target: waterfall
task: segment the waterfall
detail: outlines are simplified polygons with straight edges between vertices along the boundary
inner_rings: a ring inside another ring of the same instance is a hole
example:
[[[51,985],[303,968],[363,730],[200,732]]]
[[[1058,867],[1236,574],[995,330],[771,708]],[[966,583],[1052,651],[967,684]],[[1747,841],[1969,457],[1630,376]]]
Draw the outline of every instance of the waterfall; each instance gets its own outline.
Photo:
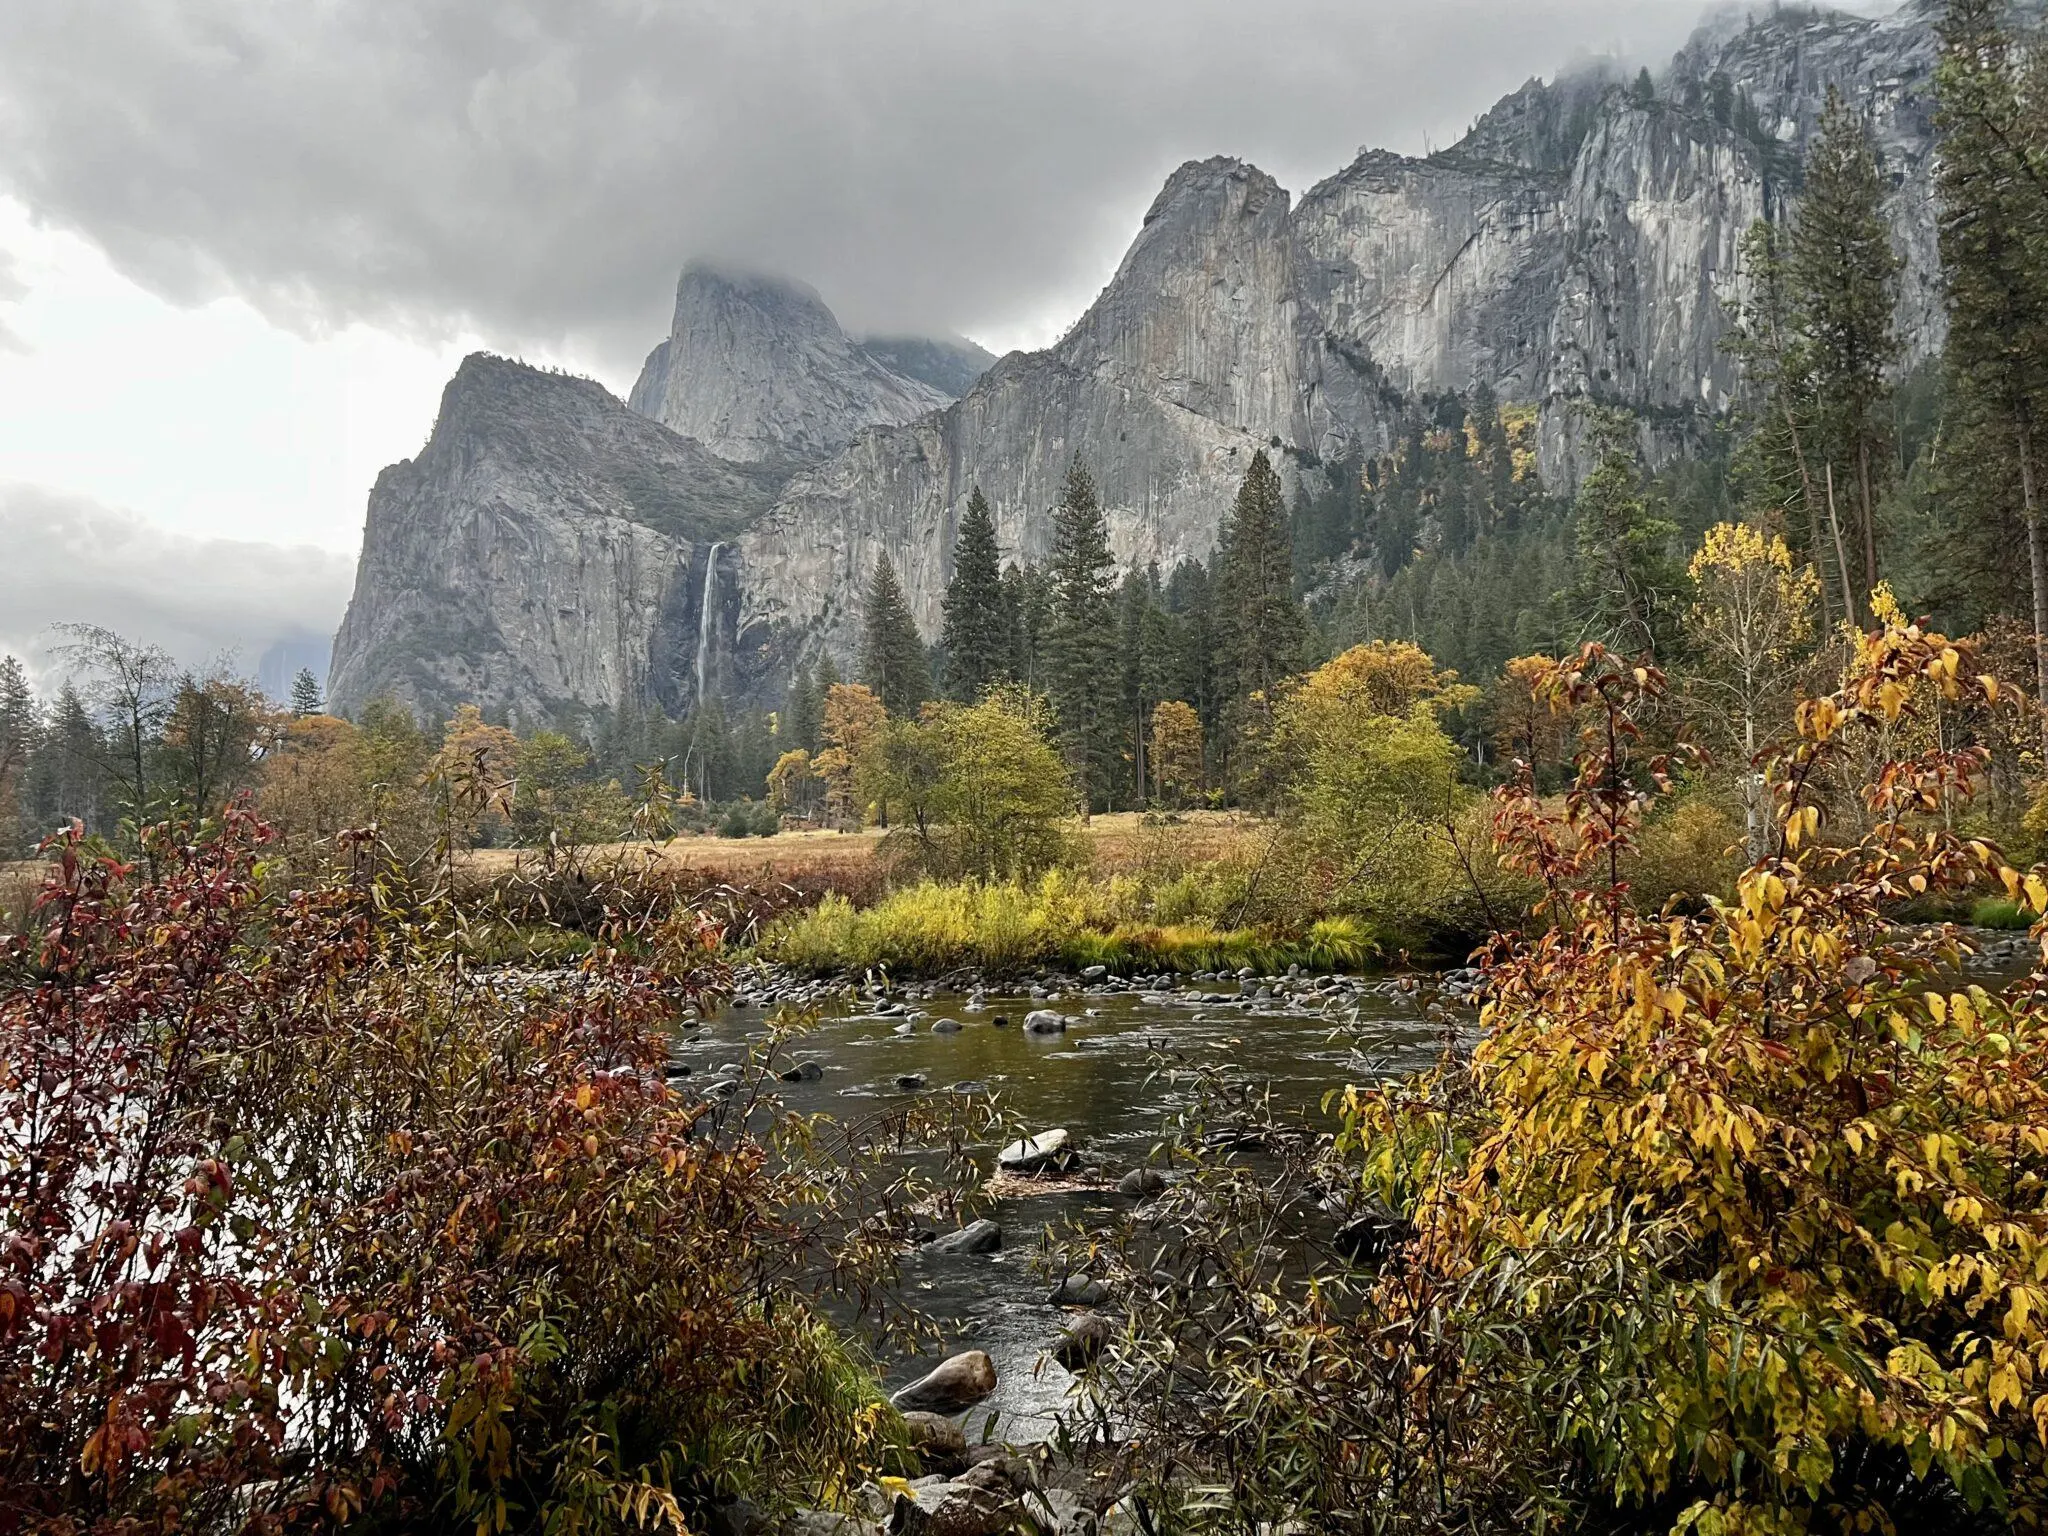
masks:
[[[695,708],[702,710],[707,697],[706,689],[715,625],[714,610],[717,580],[717,559],[723,544],[715,542],[710,546],[701,601],[699,633],[695,664]]]

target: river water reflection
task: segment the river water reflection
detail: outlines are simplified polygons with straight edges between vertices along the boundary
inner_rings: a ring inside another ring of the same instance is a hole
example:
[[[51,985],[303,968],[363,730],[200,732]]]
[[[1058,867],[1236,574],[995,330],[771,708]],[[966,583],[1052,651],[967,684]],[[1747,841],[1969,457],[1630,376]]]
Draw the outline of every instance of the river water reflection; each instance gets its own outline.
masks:
[[[1160,1070],[1165,1066],[1213,1068],[1235,1087],[1269,1090],[1276,1108],[1316,1115],[1328,1090],[1426,1068],[1441,1049],[1444,1024],[1426,1019],[1415,1001],[1385,988],[1326,989],[1323,995],[1238,1000],[1236,982],[1215,981],[1200,1001],[1188,992],[1071,993],[1046,999],[990,994],[977,1012],[959,995],[909,1002],[902,1013],[874,1014],[868,1001],[842,1004],[789,1050],[790,1061],[816,1061],[823,1075],[778,1090],[789,1108],[850,1119],[919,1093],[943,1093],[960,1083],[992,1092],[1007,1122],[1032,1130],[1064,1127],[1083,1150],[1104,1155],[1116,1172],[1144,1163],[1170,1120],[1189,1103],[1188,1074]],[[993,1356],[1001,1382],[997,1394],[964,1418],[973,1439],[993,1409],[1002,1439],[1039,1439],[1066,1396],[1072,1378],[1042,1353],[1068,1316],[1046,1301],[1051,1282],[1030,1269],[1042,1233],[1073,1218],[1106,1220],[1135,1203],[1110,1191],[1001,1198],[970,1214],[990,1216],[1004,1228],[1002,1251],[981,1255],[912,1255],[902,1267],[907,1300],[940,1324],[944,1338],[920,1356],[892,1359],[886,1376],[892,1389],[914,1378],[944,1354],[977,1347]],[[768,1013],[757,1007],[730,1007],[676,1044],[695,1081],[741,1059],[767,1032]],[[1073,1020],[1065,1034],[1029,1034],[1021,1024],[1033,1008],[1052,1008]],[[982,1172],[993,1172],[996,1147],[973,1149]],[[1456,1025],[1469,1031],[1473,1015],[1459,1009]],[[925,1080],[922,1090],[897,1085],[911,1076]],[[932,1027],[946,1019],[961,1025],[956,1032]]]

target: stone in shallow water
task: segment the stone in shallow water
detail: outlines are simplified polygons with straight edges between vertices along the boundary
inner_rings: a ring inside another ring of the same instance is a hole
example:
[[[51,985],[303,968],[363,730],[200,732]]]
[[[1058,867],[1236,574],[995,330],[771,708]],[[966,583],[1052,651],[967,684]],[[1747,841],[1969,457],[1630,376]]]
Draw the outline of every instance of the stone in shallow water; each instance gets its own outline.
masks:
[[[1070,1156],[1072,1139],[1064,1128],[1054,1128],[1004,1146],[997,1155],[998,1168],[1016,1173],[1034,1173],[1064,1165]]]
[[[937,1254],[983,1254],[1000,1250],[1003,1241],[1001,1229],[996,1222],[986,1219],[979,1219],[956,1231],[942,1235],[923,1247],[922,1252]]]
[[[963,1026],[959,1021],[949,1018],[940,1018],[931,1025],[931,1032],[937,1034],[949,1034],[959,1032]]]
[[[1094,1360],[1112,1339],[1115,1329],[1107,1317],[1092,1312],[1073,1319],[1048,1348],[1054,1360],[1071,1372],[1079,1372]]]
[[[1025,1016],[1024,1027],[1027,1032],[1043,1034],[1063,1033],[1067,1027],[1067,1022],[1064,1016],[1052,1009],[1037,1009],[1030,1012]]]
[[[945,1414],[957,1413],[985,1399],[996,1389],[997,1378],[993,1360],[983,1351],[966,1351],[947,1358],[925,1376],[894,1394],[891,1401],[900,1411],[924,1411]]]
[[[1050,1305],[1092,1307],[1099,1306],[1109,1298],[1108,1288],[1101,1282],[1085,1275],[1070,1275],[1060,1281],[1053,1289],[1047,1298]]]
[[[1156,1169],[1140,1167],[1130,1170],[1118,1181],[1117,1192],[1125,1196],[1140,1197],[1156,1194],[1165,1188],[1165,1176]]]

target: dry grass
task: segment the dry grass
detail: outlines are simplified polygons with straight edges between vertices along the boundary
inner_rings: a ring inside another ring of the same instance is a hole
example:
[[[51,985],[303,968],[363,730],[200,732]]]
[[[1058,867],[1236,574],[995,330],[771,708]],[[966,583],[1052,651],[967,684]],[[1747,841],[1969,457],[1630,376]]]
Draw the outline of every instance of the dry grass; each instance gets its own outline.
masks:
[[[1102,874],[1155,870],[1163,864],[1183,865],[1213,861],[1260,848],[1263,824],[1238,812],[1191,811],[1167,820],[1132,812],[1097,815],[1075,829],[1090,845],[1092,868]],[[852,872],[872,868],[886,835],[875,827],[852,833],[821,830],[784,831],[767,838],[725,838],[707,834],[676,837],[659,848],[659,868],[721,875]],[[538,856],[532,849],[478,849],[462,856],[470,873],[487,878],[532,865]],[[581,849],[580,857],[596,866],[620,859],[636,862],[648,856],[647,844],[619,843]]]

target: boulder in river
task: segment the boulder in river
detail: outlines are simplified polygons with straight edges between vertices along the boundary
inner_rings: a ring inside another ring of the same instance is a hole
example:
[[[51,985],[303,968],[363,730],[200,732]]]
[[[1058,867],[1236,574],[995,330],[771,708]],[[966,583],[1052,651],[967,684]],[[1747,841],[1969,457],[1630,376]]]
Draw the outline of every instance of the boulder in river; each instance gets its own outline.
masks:
[[[927,1078],[921,1073],[906,1073],[898,1076],[895,1080],[896,1087],[905,1091],[916,1091],[927,1087]]]
[[[1021,1174],[1032,1174],[1063,1166],[1068,1162],[1072,1154],[1071,1138],[1064,1128],[1057,1128],[1041,1132],[1005,1146],[998,1152],[997,1162],[999,1170]]]
[[[940,1018],[931,1025],[931,1032],[937,1034],[949,1034],[958,1032],[963,1028],[959,1021],[949,1018]]]
[[[807,1082],[821,1080],[824,1074],[822,1066],[816,1061],[805,1061],[792,1066],[780,1074],[781,1081],[788,1083]]]
[[[994,1393],[997,1383],[995,1367],[989,1355],[981,1351],[966,1351],[947,1358],[925,1376],[894,1394],[891,1401],[899,1411],[924,1411],[945,1414],[959,1413]]]
[[[1049,1351],[1055,1361],[1071,1372],[1078,1372],[1094,1361],[1114,1336],[1114,1326],[1109,1319],[1098,1313],[1090,1312],[1074,1319],[1053,1342]]]
[[[1047,1298],[1050,1305],[1065,1306],[1096,1307],[1108,1300],[1109,1289],[1100,1281],[1085,1275],[1069,1275],[1061,1280],[1053,1289]]]
[[[1049,1009],[1035,1009],[1027,1014],[1024,1021],[1024,1028],[1028,1033],[1041,1034],[1063,1033],[1067,1027],[1066,1017],[1056,1011]]]
[[[953,1232],[947,1233],[926,1244],[922,1252],[942,1254],[983,1254],[998,1251],[1002,1246],[1002,1231],[997,1223],[988,1219],[979,1219]]]
[[[1119,1194],[1131,1197],[1144,1197],[1159,1193],[1165,1188],[1166,1182],[1164,1175],[1158,1170],[1146,1166],[1129,1170],[1118,1182],[1117,1190]]]

